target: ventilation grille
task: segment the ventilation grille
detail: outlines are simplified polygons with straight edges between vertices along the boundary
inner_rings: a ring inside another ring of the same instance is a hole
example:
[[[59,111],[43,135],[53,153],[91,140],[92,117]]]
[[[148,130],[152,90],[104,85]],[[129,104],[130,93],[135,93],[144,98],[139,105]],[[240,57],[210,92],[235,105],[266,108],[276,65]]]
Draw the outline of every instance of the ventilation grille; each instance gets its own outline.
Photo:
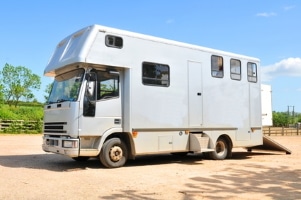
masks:
[[[64,130],[64,125],[67,125],[67,122],[50,122],[48,123],[44,123],[44,132],[47,133],[65,133],[68,131]]]

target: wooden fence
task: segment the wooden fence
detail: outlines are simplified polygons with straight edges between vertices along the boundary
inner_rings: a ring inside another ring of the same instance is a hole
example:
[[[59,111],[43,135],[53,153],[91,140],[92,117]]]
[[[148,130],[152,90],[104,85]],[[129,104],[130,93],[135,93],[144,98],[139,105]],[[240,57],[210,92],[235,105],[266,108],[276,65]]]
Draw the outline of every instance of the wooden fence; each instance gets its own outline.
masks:
[[[41,121],[34,121],[16,120],[1,120],[0,118],[0,133],[36,133],[41,132],[42,126],[43,125]]]
[[[0,133],[7,133],[5,132],[12,133],[31,133],[36,132],[41,133],[43,124],[42,121],[34,121],[14,120],[1,120],[0,118]],[[298,127],[296,128],[275,127],[263,127],[263,134],[268,136],[275,135],[301,135],[301,131]]]
[[[299,127],[295,128],[276,127],[263,127],[263,134],[266,135],[270,136],[273,135],[293,135],[291,136],[296,135],[294,136],[298,135],[301,135],[301,129],[300,131]]]

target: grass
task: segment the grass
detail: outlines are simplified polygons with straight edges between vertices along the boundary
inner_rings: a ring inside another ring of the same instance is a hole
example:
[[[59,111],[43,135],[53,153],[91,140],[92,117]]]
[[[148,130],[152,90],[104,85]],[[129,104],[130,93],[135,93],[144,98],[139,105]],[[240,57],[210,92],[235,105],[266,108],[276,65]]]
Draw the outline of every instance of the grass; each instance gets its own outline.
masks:
[[[42,122],[44,114],[43,111],[43,106],[42,104],[38,105],[33,105],[24,103],[19,106],[16,107],[3,104],[0,105],[0,133],[10,133],[17,134],[24,133],[26,134],[41,133],[42,131],[43,122]]]

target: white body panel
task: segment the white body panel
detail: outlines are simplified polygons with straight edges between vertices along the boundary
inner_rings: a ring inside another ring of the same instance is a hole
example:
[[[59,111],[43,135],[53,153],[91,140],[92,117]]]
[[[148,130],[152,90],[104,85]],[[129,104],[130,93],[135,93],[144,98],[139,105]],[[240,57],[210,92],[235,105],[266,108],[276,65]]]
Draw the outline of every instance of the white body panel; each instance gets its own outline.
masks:
[[[48,76],[54,76],[78,68],[94,68],[98,70],[113,69],[120,71],[120,98],[104,101],[97,101],[95,116],[91,117],[83,117],[83,105],[85,81],[78,100],[79,108],[72,118],[78,120],[78,135],[69,135],[73,138],[78,138],[81,144],[78,155],[92,156],[96,156],[100,151],[103,143],[109,135],[124,133],[128,135],[131,152],[132,156],[151,153],[172,152],[201,151],[201,148],[214,150],[214,144],[221,135],[226,135],[231,141],[233,147],[248,147],[262,144],[261,115],[260,73],[257,73],[257,82],[248,82],[247,63],[251,62],[257,64],[257,72],[259,72],[260,63],[258,59],[222,51],[182,43],[101,26],[95,25],[81,30],[61,41],[57,47],[44,72]],[[160,63],[169,66],[170,83],[168,87],[161,87],[142,84],[142,64],[145,62]],[[223,78],[211,77],[211,55],[217,55],[223,57],[224,69]],[[238,59],[241,63],[241,80],[230,79],[230,59]],[[106,35],[113,35],[123,38],[123,48],[112,48],[105,45]],[[45,123],[57,121],[66,121],[66,116],[46,108],[46,115],[56,115],[56,120],[45,116]],[[210,140],[204,147],[199,137],[190,135],[194,133],[201,134]],[[45,138],[52,138],[51,133],[45,133]],[[120,120],[120,124],[113,121]]]
[[[272,90],[270,85],[266,85],[262,84],[261,86],[261,90],[262,108],[262,126],[273,126],[272,113]]]

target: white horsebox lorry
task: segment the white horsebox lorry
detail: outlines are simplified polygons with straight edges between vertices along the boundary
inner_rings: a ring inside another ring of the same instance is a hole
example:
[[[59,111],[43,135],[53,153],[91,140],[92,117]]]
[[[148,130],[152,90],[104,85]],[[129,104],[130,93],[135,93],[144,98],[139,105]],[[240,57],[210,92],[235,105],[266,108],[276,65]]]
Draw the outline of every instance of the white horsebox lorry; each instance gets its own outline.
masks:
[[[109,168],[120,167],[124,165],[128,159],[133,159],[138,155],[171,153],[176,154],[199,153],[209,154],[211,158],[220,160],[231,157],[232,147],[242,147],[246,148],[263,144],[261,102],[260,61],[256,58],[174,41],[97,25],[92,25],[74,33],[59,42],[44,72],[46,76],[54,77],[53,86],[45,109],[43,141],[42,147],[44,151],[65,155],[79,161],[86,160],[92,157],[98,157],[103,165]]]

